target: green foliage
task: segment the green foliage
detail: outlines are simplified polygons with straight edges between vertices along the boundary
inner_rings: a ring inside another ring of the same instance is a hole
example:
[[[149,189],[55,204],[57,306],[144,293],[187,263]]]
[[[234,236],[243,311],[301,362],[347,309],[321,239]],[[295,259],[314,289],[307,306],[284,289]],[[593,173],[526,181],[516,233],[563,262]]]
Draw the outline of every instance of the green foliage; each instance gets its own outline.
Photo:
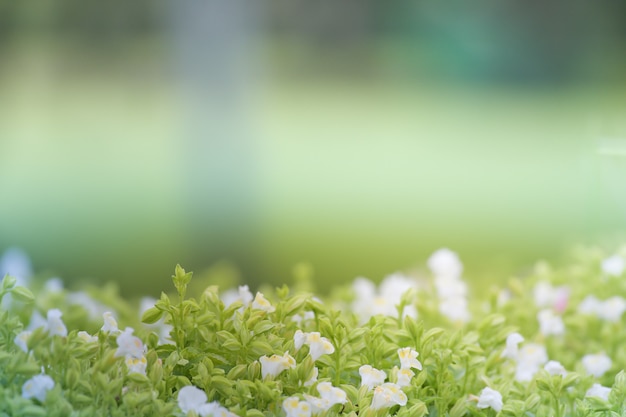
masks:
[[[314,414],[325,416],[476,416],[480,415],[523,416],[605,416],[626,415],[626,357],[621,348],[626,339],[621,314],[616,322],[580,312],[578,307],[594,285],[587,278],[600,274],[599,254],[585,251],[563,270],[551,270],[541,263],[530,277],[511,280],[506,289],[485,292],[486,299],[471,297],[467,321],[448,319],[431,281],[422,280],[417,288],[406,291],[388,314],[361,315],[354,307],[355,295],[351,289],[338,289],[336,298],[322,301],[308,292],[309,267],[298,266],[299,282],[295,293],[285,286],[253,295],[243,287],[227,302],[228,294],[211,285],[198,293],[188,294],[192,275],[178,265],[172,278],[176,295],[164,294],[139,316],[135,308],[107,290],[93,301],[111,306],[120,323],[136,329],[120,331],[114,319],[89,318],[81,306],[70,305],[68,291],[52,296],[15,286],[17,280],[7,275],[1,283],[0,299],[10,293],[16,304],[0,312],[0,416],[183,416],[178,395],[184,387],[194,386],[206,395],[206,404],[224,407],[214,413],[193,408],[189,415],[277,416],[292,415],[284,403],[289,397],[311,406],[321,394],[324,383],[341,390],[337,402]],[[568,286],[569,297],[559,311],[566,328],[559,334],[544,334],[536,318],[542,307],[536,305],[538,283]],[[521,359],[505,355],[507,337],[518,330],[526,340],[522,343],[545,347],[549,359],[561,362],[563,373],[539,366],[527,380],[519,376]],[[414,375],[397,387],[397,402],[376,407],[382,396],[382,381],[374,389],[362,384],[361,366],[369,365],[385,374],[384,382],[397,385],[407,372]],[[53,317],[26,333],[30,311],[45,313],[55,306],[63,306],[64,326],[55,326]],[[603,352],[613,359],[609,369],[594,377],[581,361],[586,354]],[[605,286],[595,295],[600,299],[626,294],[626,284],[618,277],[605,277]],[[54,382],[41,397],[26,394],[28,382],[47,375]],[[482,393],[486,386],[501,393],[502,405],[485,405]],[[399,354],[400,347],[419,353],[419,365],[405,366]],[[612,389],[606,398],[586,394],[596,383]],[[267,361],[283,366],[270,372]],[[420,315],[404,314],[410,306]]]

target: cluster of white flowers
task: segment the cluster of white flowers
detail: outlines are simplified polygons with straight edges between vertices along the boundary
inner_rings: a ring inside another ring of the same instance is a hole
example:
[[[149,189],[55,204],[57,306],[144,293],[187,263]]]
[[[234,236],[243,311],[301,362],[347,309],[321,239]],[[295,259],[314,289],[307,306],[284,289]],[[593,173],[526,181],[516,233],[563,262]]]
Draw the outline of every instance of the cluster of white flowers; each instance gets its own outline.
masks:
[[[402,296],[409,290],[417,290],[417,281],[400,273],[395,273],[385,277],[377,289],[375,284],[366,278],[360,277],[356,278],[353,284],[353,290],[355,294],[355,299],[352,305],[352,310],[360,317],[361,322],[365,322],[375,315],[383,315],[397,317],[398,313],[397,308],[401,301]],[[417,311],[414,305],[408,305],[403,308],[402,316],[417,317]]]
[[[521,334],[517,333],[512,333],[507,336],[506,346],[500,357],[512,359],[516,362],[516,372],[515,376],[516,380],[522,382],[531,381],[536,372],[549,360],[544,346],[539,344],[529,343],[519,348],[519,344],[525,340]]]
[[[236,415],[220,405],[219,402],[214,402],[208,403],[206,393],[202,390],[192,385],[181,388],[178,392],[178,405],[182,412],[186,415],[192,412],[201,417],[236,417]]]
[[[331,342],[326,338],[321,336],[320,332],[313,332],[307,333],[297,330],[294,335],[294,346],[297,351],[305,344],[309,346],[309,352],[314,362],[321,356],[325,354],[330,354],[334,353],[335,349]]]
[[[467,291],[467,285],[462,279],[463,266],[457,254],[446,248],[442,248],[432,254],[426,263],[434,276],[434,283],[439,300],[439,311],[452,322],[465,323],[471,318],[468,308]]]
[[[626,300],[620,296],[613,296],[603,301],[600,300],[592,295],[588,295],[578,306],[578,313],[589,315],[594,315],[605,321],[616,323],[620,321],[623,314],[626,310]]]

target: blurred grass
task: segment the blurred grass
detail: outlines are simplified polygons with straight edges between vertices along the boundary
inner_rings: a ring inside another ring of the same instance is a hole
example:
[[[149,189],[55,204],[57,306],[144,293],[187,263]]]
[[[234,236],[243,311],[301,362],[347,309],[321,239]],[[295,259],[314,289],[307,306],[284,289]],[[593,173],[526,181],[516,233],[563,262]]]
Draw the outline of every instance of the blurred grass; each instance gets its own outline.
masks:
[[[187,167],[183,100],[162,61],[164,52],[150,40],[129,45],[120,55],[130,60],[119,70],[88,53],[77,57],[61,44],[35,42],[17,45],[2,66],[0,109],[0,188],[3,201],[0,207],[0,249],[17,244],[31,253],[38,268],[48,268],[70,280],[87,277],[118,281],[125,294],[152,293],[168,288],[172,267],[180,262],[188,269],[199,270],[226,256],[242,269],[242,280],[251,283],[289,281],[293,264],[306,260],[313,265],[320,290],[362,274],[376,280],[393,271],[424,263],[427,256],[442,245],[457,250],[468,267],[469,279],[504,279],[537,259],[558,257],[571,243],[617,238],[624,229],[624,164],[617,157],[598,155],[598,137],[626,138],[626,87],[622,84],[543,87],[479,86],[417,76],[392,77],[381,73],[329,77],[312,72],[296,78],[272,70],[273,52],[264,52],[270,71],[258,76],[247,96],[246,111],[238,120],[252,132],[248,149],[254,162],[252,183],[253,203],[242,210],[249,221],[242,230],[238,217],[219,210],[198,213],[190,209],[206,197],[189,195],[190,182],[218,181],[228,189],[230,178],[190,178]],[[219,243],[233,238],[244,249],[224,255]],[[198,241],[189,238],[195,229],[208,230]]]

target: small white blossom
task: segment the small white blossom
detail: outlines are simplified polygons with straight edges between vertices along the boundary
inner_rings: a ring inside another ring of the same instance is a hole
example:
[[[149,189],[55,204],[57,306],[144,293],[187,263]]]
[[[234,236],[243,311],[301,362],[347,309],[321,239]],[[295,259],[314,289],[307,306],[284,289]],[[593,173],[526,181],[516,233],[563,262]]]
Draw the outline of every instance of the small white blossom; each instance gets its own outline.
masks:
[[[48,324],[48,320],[42,316],[40,312],[38,310],[34,310],[31,315],[30,319],[29,324],[26,329],[27,330],[33,331],[39,328],[46,328]]]
[[[145,356],[143,356],[140,358],[135,358],[131,356],[126,356],[125,363],[128,369],[128,374],[135,373],[141,374],[146,375],[147,360]]]
[[[87,343],[94,343],[98,341],[98,337],[94,335],[95,336],[90,335],[88,332],[84,331],[79,331],[77,335],[77,337]]]
[[[385,383],[374,388],[374,393],[370,409],[375,410],[383,408],[388,408],[397,405],[405,406],[407,402],[407,397],[399,385],[392,383]]]
[[[578,312],[582,314],[597,315],[601,308],[602,302],[592,295],[588,295],[578,306]]]
[[[435,277],[434,283],[437,294],[440,299],[444,299],[461,297],[465,297],[467,294],[467,284],[462,280],[457,278],[441,277]]]
[[[597,312],[598,317],[607,321],[615,323],[620,321],[623,314],[626,309],[626,301],[623,297],[619,296],[614,296],[600,303],[598,307]]]
[[[274,377],[282,372],[287,369],[291,369],[295,368],[296,364],[295,359],[286,352],[283,356],[275,355],[270,356],[272,357],[264,356],[260,357],[262,377],[264,379],[268,376]]]
[[[544,369],[551,375],[557,375],[566,376],[567,372],[561,363],[557,361],[552,360],[548,362],[544,365]]]
[[[540,308],[550,307],[560,312],[564,311],[568,301],[570,289],[566,286],[553,287],[549,282],[541,281],[536,284],[533,290],[534,298],[536,306]]]
[[[27,344],[32,332],[27,330],[24,330],[16,335],[14,342],[21,350],[27,353],[28,349]]]
[[[374,368],[370,365],[362,365],[359,369],[359,373],[361,377],[361,386],[367,386],[370,390],[377,386],[383,384],[387,376],[384,371]]]
[[[315,313],[312,311],[307,311],[302,314],[302,315],[298,314],[294,315],[291,320],[296,323],[300,324],[304,321],[308,321],[316,319],[315,318]]]
[[[127,327],[116,339],[118,347],[115,353],[115,357],[128,356],[139,359],[144,355],[145,351],[145,347],[142,341],[137,337],[133,335],[134,329]]]
[[[460,278],[463,270],[463,266],[457,254],[454,252],[446,248],[442,248],[433,253],[428,259],[427,264],[432,273],[437,277]]]
[[[47,323],[46,328],[50,335],[52,336],[56,335],[64,337],[67,336],[67,329],[65,325],[61,319],[62,314],[60,310],[56,309],[52,309],[47,312]]]
[[[602,271],[607,275],[617,277],[621,276],[626,266],[625,261],[620,255],[617,254],[603,260],[601,264]]]
[[[202,390],[194,386],[189,385],[182,388],[178,391],[178,396],[177,398],[179,407],[184,414],[186,414],[192,411],[199,413],[201,407],[206,404],[207,398],[206,393]]]
[[[262,310],[270,313],[275,311],[275,307],[271,305],[271,303],[266,299],[262,293],[258,292],[257,292],[254,300],[252,304],[252,309]]]
[[[517,359],[518,355],[519,348],[518,347],[519,343],[523,342],[524,340],[523,336],[516,332],[515,332],[508,335],[506,341],[506,346],[504,350],[500,356],[504,358]]]
[[[56,277],[47,280],[44,285],[44,291],[47,293],[59,293],[63,291],[63,282],[60,278]]]
[[[104,323],[102,327],[101,326],[101,331],[109,333],[116,333],[120,331],[118,327],[118,324],[116,320],[111,312],[104,312],[102,316],[103,316]]]
[[[23,384],[22,389],[22,397],[28,399],[35,398],[41,402],[45,402],[46,395],[49,390],[53,389],[55,384],[53,379],[47,375],[41,374],[33,377],[28,380]]]
[[[282,404],[282,407],[286,414],[286,417],[311,417],[311,405],[306,401],[302,401],[297,397],[293,396],[285,399]]]
[[[411,369],[407,368],[403,369],[399,369],[397,372],[397,379],[396,384],[401,387],[409,386],[411,383],[412,378],[416,375],[415,374]]]
[[[592,387],[587,390],[585,396],[588,397],[596,397],[601,399],[605,401],[608,401],[610,393],[611,393],[611,388],[609,387],[602,386],[601,384],[595,383],[594,383]]]
[[[418,352],[409,347],[399,348],[397,351],[401,364],[401,369],[406,369],[415,368],[422,371],[422,365],[417,358],[420,354]]]
[[[596,377],[601,377],[610,369],[612,365],[612,361],[606,354],[602,353],[592,354],[585,355],[582,359],[582,364],[586,372]]]
[[[503,406],[502,396],[499,392],[488,387],[485,387],[481,392],[478,400],[477,407],[481,409],[488,408],[490,407],[497,412],[500,412]]]
[[[335,387],[329,382],[322,382],[317,385],[317,389],[320,394],[321,398],[331,403],[331,405],[338,404],[343,404],[347,402],[347,396],[346,392],[339,388]]]
[[[545,364],[548,360],[548,358],[545,346],[539,344],[529,343],[523,346],[519,349],[518,358],[518,362],[530,365],[539,366]]]
[[[440,313],[448,318],[450,321],[460,323],[465,323],[470,320],[471,316],[468,310],[467,304],[467,299],[463,297],[453,297],[451,298],[446,298],[440,301],[439,308]]]
[[[560,316],[554,314],[553,310],[549,309],[545,309],[538,312],[537,317],[540,327],[540,331],[544,336],[553,335],[562,335],[565,331],[564,324]]]
[[[309,352],[313,360],[315,361],[324,354],[330,354],[334,353],[335,349],[331,342],[326,338],[321,336],[319,332],[315,332],[305,333],[300,330],[297,330],[294,335],[294,346],[296,350],[300,349],[305,344],[309,346]]]

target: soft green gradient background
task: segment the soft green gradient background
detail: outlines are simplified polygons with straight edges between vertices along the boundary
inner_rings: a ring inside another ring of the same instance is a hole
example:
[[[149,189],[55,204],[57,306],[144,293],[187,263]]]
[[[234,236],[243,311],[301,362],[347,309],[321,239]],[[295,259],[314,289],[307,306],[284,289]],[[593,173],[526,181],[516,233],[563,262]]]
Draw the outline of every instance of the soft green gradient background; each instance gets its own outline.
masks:
[[[56,273],[71,282],[86,278],[118,281],[124,294],[157,293],[168,285],[175,263],[198,272],[221,260],[231,260],[241,271],[241,280],[253,284],[290,282],[293,265],[304,260],[313,264],[320,290],[361,275],[377,280],[394,271],[423,265],[429,253],[444,245],[460,253],[470,278],[487,281],[504,279],[538,259],[559,257],[571,244],[595,242],[609,246],[622,236],[626,219],[626,192],[626,87],[622,55],[597,66],[601,75],[562,82],[476,80],[407,64],[431,62],[432,49],[378,37],[338,51],[281,35],[257,38],[248,45],[253,66],[233,81],[244,87],[232,104],[211,98],[208,108],[180,84],[170,38],[163,34],[125,37],[110,49],[78,46],[71,39],[27,30],[3,43],[0,88],[0,250],[18,245],[32,256],[36,269]]]

